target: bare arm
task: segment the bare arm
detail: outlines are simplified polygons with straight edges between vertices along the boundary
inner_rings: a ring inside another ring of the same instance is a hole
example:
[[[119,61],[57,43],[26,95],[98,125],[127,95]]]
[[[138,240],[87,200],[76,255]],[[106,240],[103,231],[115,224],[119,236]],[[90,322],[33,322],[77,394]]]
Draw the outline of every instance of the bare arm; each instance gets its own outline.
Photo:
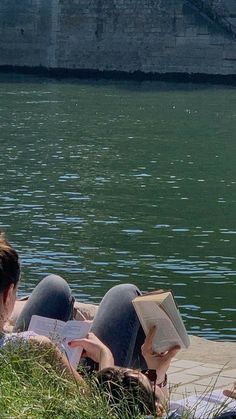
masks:
[[[165,381],[165,378],[170,365],[171,361],[180,349],[180,346],[175,346],[169,350],[164,353],[153,352],[153,340],[156,330],[155,326],[150,329],[150,330],[141,348],[143,356],[147,364],[148,368],[156,370],[157,379],[156,384],[158,386]],[[168,390],[167,386],[162,387],[162,391],[166,398],[168,395]]]

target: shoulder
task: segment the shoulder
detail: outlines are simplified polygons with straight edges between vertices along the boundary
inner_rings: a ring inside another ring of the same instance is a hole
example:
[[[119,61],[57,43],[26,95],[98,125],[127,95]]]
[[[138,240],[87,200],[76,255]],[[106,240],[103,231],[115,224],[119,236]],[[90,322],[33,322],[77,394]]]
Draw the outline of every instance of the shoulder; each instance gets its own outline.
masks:
[[[54,346],[53,342],[47,337],[42,335],[38,335],[34,334],[35,335],[30,336],[30,338],[29,338],[31,342],[35,342],[39,344],[50,346]]]
[[[0,348],[8,348],[10,347],[15,348],[19,348],[23,345],[25,348],[30,341],[32,337],[33,338],[37,335],[33,332],[29,331],[26,332],[16,333],[5,333],[1,336],[0,341]]]

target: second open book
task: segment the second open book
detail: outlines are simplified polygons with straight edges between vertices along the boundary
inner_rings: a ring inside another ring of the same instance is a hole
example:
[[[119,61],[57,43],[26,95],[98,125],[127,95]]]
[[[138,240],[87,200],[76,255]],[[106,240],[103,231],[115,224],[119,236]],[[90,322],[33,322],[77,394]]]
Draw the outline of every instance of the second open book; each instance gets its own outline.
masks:
[[[164,291],[160,290],[160,291],[153,292],[136,297],[133,301],[133,304],[141,324],[144,330],[145,334],[147,334],[151,327],[155,325],[156,327],[156,332],[153,343],[153,350],[156,352],[164,352],[176,345],[178,345],[182,348],[186,348],[190,345],[190,341],[180,314],[171,291]]]

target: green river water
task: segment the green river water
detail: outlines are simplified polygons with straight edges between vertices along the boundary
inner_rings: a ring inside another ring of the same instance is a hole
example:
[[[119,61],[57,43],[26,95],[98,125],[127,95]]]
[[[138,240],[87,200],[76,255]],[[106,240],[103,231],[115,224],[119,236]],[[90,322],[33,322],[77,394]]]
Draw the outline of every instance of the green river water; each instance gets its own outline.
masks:
[[[40,278],[49,273],[58,273],[69,281],[77,300],[98,302],[111,285],[128,282],[136,283],[142,290],[151,290],[161,287],[173,289],[189,333],[213,339],[236,340],[236,163],[236,88],[228,86],[198,85],[150,82],[133,82],[61,80],[0,74],[0,153],[1,205],[0,228],[4,230],[21,255],[23,270],[19,294],[23,295],[31,291]]]

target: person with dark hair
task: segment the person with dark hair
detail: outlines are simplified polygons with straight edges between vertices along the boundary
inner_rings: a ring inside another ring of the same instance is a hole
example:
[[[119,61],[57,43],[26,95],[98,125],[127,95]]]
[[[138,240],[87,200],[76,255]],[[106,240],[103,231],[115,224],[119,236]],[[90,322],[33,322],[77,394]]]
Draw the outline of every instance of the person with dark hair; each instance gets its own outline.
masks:
[[[20,278],[20,264],[18,255],[16,251],[6,239],[4,233],[0,232],[0,347],[6,347],[6,345],[16,345],[17,341],[29,341],[51,348],[63,370],[67,370],[69,373],[74,375],[77,380],[84,382],[83,379],[78,372],[73,369],[66,358],[49,339],[43,336],[36,335],[35,333],[25,331],[18,333],[5,333],[4,328],[5,324],[12,312],[16,299],[16,294]],[[48,283],[53,281],[45,278],[43,287],[40,282],[39,289],[39,293],[35,288],[35,294],[37,294],[39,298],[39,306],[37,306],[37,302],[35,300],[35,308],[41,308],[42,309],[47,306],[50,306],[51,315],[55,313],[55,306],[57,306],[57,314],[60,318],[61,315],[67,317],[72,307],[69,297],[70,295],[68,284],[61,282],[53,291],[56,304],[46,299],[43,290]],[[23,320],[24,325],[26,326],[24,330],[27,330],[27,306],[25,321]],[[31,303],[29,301],[29,312],[31,309],[31,314],[38,314],[32,310]],[[61,306],[62,311],[59,310],[59,302],[63,303]],[[34,303],[34,291],[31,296]]]
[[[161,414],[163,413],[162,396],[153,390],[153,384],[138,370],[129,369],[120,367],[112,367],[103,369],[97,373],[97,380],[99,387],[105,394],[112,406],[117,406],[122,412],[122,405],[128,411],[131,417],[138,413],[145,415],[156,413]]]
[[[18,255],[17,253],[6,240],[4,235],[0,233],[0,302],[2,309],[0,312],[0,328],[2,329],[5,322],[5,318],[10,314],[13,309],[16,297],[17,285],[20,279],[20,267]]]
[[[180,348],[175,346],[164,353],[153,352],[152,345],[154,336],[156,331],[156,327],[152,327],[143,342],[140,349],[146,368],[142,370],[138,369],[124,367],[122,363],[117,367],[110,357],[110,365],[106,367],[103,366],[97,369],[96,377],[101,389],[104,390],[111,405],[116,406],[119,410],[124,404],[133,415],[137,411],[141,414],[156,414],[160,415],[164,414],[168,396],[167,373],[172,359],[176,355]],[[87,338],[73,340],[70,344],[71,347],[79,347],[83,348],[83,355],[94,360],[94,354],[98,351],[97,347],[100,341],[93,333],[89,333]],[[97,354],[95,359],[98,360]]]

